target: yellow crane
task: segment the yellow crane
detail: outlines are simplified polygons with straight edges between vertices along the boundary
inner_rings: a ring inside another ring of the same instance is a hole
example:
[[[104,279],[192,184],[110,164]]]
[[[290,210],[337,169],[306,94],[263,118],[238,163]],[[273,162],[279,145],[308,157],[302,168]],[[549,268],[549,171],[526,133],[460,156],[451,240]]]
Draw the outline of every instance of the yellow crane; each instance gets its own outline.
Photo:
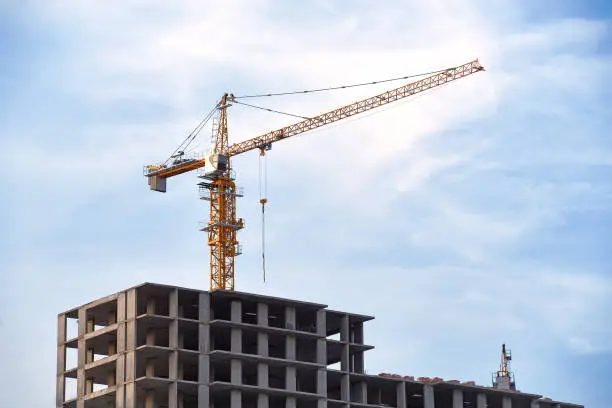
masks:
[[[231,94],[224,94],[215,107],[218,118],[215,128],[215,136],[214,147],[207,151],[202,158],[183,159],[182,152],[172,156],[175,160],[169,163],[145,166],[144,172],[151,190],[162,192],[166,192],[166,179],[198,169],[198,176],[204,180],[198,184],[202,197],[210,202],[210,217],[208,223],[201,230],[207,232],[210,249],[210,290],[222,289],[234,291],[234,257],[240,253],[236,233],[245,226],[242,219],[236,217],[236,197],[240,195],[234,182],[235,178],[231,166],[231,157],[259,148],[261,156],[274,143],[373,109],[445,84],[484,70],[477,59],[462,65],[438,71],[434,74],[422,79],[382,93],[338,108],[241,142],[229,144],[227,121],[227,109],[237,99]],[[261,199],[262,211],[266,199]]]

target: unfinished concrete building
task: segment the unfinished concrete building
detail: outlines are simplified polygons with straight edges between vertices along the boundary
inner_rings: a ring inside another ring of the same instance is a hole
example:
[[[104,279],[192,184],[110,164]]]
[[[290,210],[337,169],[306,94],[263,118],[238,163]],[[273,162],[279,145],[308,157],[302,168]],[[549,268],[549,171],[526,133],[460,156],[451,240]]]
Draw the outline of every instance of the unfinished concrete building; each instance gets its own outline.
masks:
[[[57,390],[57,408],[370,408],[386,407],[407,408],[573,408],[582,406],[545,399],[538,395],[437,379],[414,378],[388,374],[366,375],[364,369],[364,353],[374,347],[364,344],[364,324],[374,317],[329,310],[326,305],[238,292],[216,291],[210,292],[146,283],[61,313],[58,317]]]

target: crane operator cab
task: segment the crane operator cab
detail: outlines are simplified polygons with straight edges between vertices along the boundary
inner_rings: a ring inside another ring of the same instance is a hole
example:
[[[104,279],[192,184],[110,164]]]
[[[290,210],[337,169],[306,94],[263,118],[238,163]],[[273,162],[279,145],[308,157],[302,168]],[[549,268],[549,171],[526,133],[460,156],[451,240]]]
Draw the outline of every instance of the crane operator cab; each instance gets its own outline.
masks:
[[[205,156],[204,177],[211,179],[216,179],[226,171],[227,171],[228,163],[227,157],[214,151],[211,149],[206,152]]]

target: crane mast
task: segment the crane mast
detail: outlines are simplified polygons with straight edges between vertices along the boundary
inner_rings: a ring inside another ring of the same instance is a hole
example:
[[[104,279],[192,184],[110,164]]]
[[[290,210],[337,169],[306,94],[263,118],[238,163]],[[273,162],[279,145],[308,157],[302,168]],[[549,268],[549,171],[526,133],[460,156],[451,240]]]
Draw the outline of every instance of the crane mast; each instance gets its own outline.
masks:
[[[235,99],[233,95],[224,94],[217,105],[218,123],[216,130],[214,148],[206,152],[205,158],[182,159],[176,160],[171,164],[145,165],[144,172],[152,191],[166,192],[166,179],[189,171],[198,170],[198,175],[203,181],[199,183],[200,198],[210,202],[210,220],[200,229],[207,233],[210,250],[210,290],[222,289],[234,291],[234,258],[242,252],[236,237],[236,232],[245,226],[241,218],[236,219],[236,198],[242,196],[236,187],[230,161],[232,157],[258,148],[262,154],[271,148],[272,143],[330,124],[448,83],[484,70],[477,59],[462,65],[443,70],[425,78],[362,100],[347,105],[238,143],[229,144],[227,120],[227,109]]]
[[[234,262],[235,256],[240,254],[237,238],[237,231],[243,227],[242,219],[236,220],[236,198],[238,194],[233,180],[229,156],[224,157],[213,154],[212,160],[216,159],[217,163],[213,170],[200,173],[198,176],[208,181],[199,182],[201,198],[210,201],[210,216],[208,224],[200,230],[207,232],[207,240],[210,247],[210,290],[221,288],[234,291]],[[227,120],[228,97],[226,93],[222,98],[219,107],[219,118],[215,141],[214,152],[224,151],[229,144]]]

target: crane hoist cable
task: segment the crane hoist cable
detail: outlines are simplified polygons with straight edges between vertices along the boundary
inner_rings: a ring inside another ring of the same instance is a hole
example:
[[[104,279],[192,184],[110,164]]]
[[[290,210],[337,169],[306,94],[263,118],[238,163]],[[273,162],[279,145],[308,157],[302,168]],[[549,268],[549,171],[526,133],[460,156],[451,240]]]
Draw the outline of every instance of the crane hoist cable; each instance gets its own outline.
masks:
[[[267,159],[265,153],[265,149],[261,147],[259,158],[259,201],[261,205],[261,229],[262,261],[263,281],[266,282],[266,274],[265,251],[265,205],[267,202]]]

